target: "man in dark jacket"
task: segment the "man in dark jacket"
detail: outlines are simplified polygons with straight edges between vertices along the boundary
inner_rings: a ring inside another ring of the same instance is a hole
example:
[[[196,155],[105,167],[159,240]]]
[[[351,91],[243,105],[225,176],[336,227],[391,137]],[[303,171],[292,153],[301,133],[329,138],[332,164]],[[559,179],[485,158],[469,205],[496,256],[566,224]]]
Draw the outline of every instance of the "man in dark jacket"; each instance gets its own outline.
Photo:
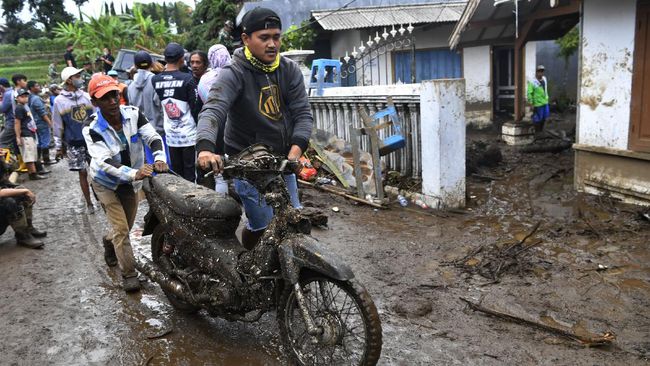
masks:
[[[297,161],[308,146],[313,121],[302,75],[296,63],[279,55],[281,40],[281,22],[279,16],[271,10],[258,7],[246,14],[242,20],[242,41],[246,47],[235,51],[232,63],[221,71],[211,90],[207,101],[200,115],[197,134],[198,163],[201,168],[218,172],[223,168],[222,158],[216,153],[218,144],[224,144],[225,153],[231,155],[236,154],[247,147],[256,143],[263,143],[270,146],[275,153],[286,154],[289,160]],[[235,180],[235,188],[241,198],[249,221],[242,235],[242,244],[249,249],[253,248],[268,225],[273,215],[272,208],[259,200],[259,192],[247,182]],[[285,180],[292,197],[293,207],[300,207],[295,175],[287,175]],[[217,141],[218,127],[225,125],[224,141]]]

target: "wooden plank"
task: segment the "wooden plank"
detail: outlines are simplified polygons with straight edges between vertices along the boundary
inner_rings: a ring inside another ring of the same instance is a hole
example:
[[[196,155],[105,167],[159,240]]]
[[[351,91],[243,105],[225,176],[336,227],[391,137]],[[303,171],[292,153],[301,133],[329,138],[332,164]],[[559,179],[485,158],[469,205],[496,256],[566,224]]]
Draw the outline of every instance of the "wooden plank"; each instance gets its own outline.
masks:
[[[370,139],[370,148],[372,157],[373,175],[375,182],[377,198],[383,201],[384,195],[382,177],[381,164],[379,150],[379,141],[377,132],[373,129],[372,129],[374,121],[370,118],[364,108],[360,106],[359,110],[366,132]]]
[[[366,199],[359,198],[337,190],[335,188],[324,185],[319,185],[299,179],[298,178],[298,182],[303,185],[316,189],[324,191],[338,195],[352,200],[356,202],[362,203],[374,207],[383,209],[387,208],[386,206],[365,200]]]
[[[633,71],[631,111],[629,139],[629,149],[634,151],[643,152],[650,152],[650,61],[648,57],[650,53],[650,5],[647,3],[640,3],[637,9],[637,14]]]
[[[353,167],[357,189],[357,196],[362,199],[366,198],[365,197],[365,193],[363,187],[363,181],[361,173],[360,164],[360,145],[359,140],[361,136],[360,130],[356,128],[350,123],[350,139],[352,147],[353,159],[354,166]]]

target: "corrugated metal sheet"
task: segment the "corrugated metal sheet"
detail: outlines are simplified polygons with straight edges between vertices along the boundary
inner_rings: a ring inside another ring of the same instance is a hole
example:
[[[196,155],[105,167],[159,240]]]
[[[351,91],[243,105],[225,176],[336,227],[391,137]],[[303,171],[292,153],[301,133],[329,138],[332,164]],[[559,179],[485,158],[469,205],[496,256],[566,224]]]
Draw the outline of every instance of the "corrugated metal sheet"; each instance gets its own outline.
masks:
[[[456,52],[444,49],[436,50],[417,50],[415,55],[416,77],[416,83],[426,80],[453,78],[458,78],[462,77],[461,66],[461,56]],[[395,52],[395,81],[400,81],[406,83],[411,83],[411,63],[412,59],[411,52]]]
[[[338,10],[332,9],[333,10],[312,11],[312,15],[317,22],[326,30],[336,30],[355,29],[394,25],[431,23],[454,22],[458,21],[466,5],[466,1],[460,1],[458,2],[391,6],[377,7],[364,7]]]

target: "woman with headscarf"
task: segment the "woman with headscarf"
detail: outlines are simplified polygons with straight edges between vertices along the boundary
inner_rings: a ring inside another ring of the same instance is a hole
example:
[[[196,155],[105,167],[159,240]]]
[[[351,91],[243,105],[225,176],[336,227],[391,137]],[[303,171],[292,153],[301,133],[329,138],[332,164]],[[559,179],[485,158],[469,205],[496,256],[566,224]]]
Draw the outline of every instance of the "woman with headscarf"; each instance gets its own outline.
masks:
[[[197,89],[199,97],[204,104],[207,101],[210,90],[213,85],[214,84],[221,69],[230,63],[231,57],[226,47],[220,44],[215,44],[208,50],[208,58],[211,69],[206,72],[200,79]],[[209,188],[213,189],[222,194],[226,194],[228,189],[226,184],[220,173],[212,179],[202,179],[201,184]],[[223,129],[220,129],[218,133],[218,139],[222,140],[224,135]]]
[[[198,95],[204,104],[207,100],[210,89],[214,83],[219,73],[223,67],[230,63],[231,57],[226,47],[220,44],[216,44],[211,46],[208,52],[208,58],[211,69],[204,74],[201,78],[198,85]]]

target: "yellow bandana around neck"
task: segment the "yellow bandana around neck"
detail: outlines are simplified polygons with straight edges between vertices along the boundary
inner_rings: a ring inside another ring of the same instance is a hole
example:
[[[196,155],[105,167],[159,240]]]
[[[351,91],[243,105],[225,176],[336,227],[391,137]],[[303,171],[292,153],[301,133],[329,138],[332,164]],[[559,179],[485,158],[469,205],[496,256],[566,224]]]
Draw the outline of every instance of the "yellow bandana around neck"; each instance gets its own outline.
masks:
[[[275,71],[279,67],[280,63],[280,57],[279,53],[274,61],[274,62],[270,64],[266,64],[257,59],[255,56],[254,57],[246,45],[244,48],[244,53],[247,60],[256,68],[266,73],[270,73]]]

